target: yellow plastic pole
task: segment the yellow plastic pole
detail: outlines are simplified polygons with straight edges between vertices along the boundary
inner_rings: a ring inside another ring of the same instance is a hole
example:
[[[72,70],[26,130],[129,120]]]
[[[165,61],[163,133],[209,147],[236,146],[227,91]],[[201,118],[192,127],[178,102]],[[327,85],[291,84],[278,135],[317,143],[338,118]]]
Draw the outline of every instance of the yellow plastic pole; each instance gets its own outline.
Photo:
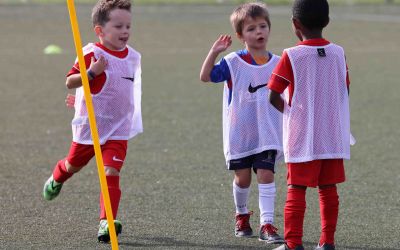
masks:
[[[89,87],[88,78],[86,72],[86,67],[83,54],[78,22],[77,20],[75,8],[73,0],[67,0],[67,2],[72,30],[73,34],[76,51],[78,58],[82,83],[84,90],[84,95],[86,102],[87,109],[89,118],[89,122],[94,146],[95,154],[102,193],[105,206],[107,219],[111,241],[112,250],[118,250],[118,244],[110,200],[107,183],[99,140],[98,132],[95,118],[92,100]]]

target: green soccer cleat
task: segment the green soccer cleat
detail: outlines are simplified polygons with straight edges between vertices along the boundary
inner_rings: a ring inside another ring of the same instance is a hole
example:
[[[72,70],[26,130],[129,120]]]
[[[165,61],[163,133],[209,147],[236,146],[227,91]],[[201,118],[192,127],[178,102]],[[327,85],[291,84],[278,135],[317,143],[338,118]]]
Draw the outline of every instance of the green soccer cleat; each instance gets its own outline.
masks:
[[[50,176],[50,177],[46,182],[44,185],[43,191],[43,195],[44,199],[49,201],[52,200],[58,196],[61,190],[63,183],[57,183],[53,178],[53,176]]]
[[[108,224],[107,220],[103,219],[101,220],[100,220],[98,233],[97,235],[98,241],[103,243],[107,243],[110,241],[110,237]],[[117,236],[122,232],[122,225],[120,221],[118,220],[114,220],[114,224]]]

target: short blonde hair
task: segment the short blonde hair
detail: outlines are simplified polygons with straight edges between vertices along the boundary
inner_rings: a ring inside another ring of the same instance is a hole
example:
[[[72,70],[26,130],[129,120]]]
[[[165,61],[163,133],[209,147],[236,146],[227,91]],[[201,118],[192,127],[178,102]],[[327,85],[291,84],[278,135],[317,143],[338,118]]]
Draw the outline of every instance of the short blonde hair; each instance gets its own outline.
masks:
[[[240,35],[242,35],[243,24],[244,24],[245,19],[249,17],[253,19],[260,17],[265,19],[265,20],[270,28],[271,26],[271,21],[270,23],[269,13],[266,4],[259,2],[254,2],[250,3],[246,3],[239,6],[234,10],[230,17],[230,20],[234,30]]]
[[[103,26],[110,20],[109,15],[112,10],[117,9],[124,9],[130,12],[131,10],[131,4],[130,0],[99,0],[94,7],[92,11],[92,18],[93,26],[94,26],[98,25]]]

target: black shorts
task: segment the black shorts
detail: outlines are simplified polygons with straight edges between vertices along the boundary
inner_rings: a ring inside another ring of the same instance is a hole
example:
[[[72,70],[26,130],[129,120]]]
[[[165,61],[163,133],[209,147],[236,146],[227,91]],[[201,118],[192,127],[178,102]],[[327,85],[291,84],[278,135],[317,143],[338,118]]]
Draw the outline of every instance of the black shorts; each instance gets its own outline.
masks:
[[[271,170],[274,174],[275,172],[275,162],[276,158],[277,150],[267,150],[260,153],[255,154],[242,158],[230,160],[227,166],[228,171],[229,170],[237,170],[249,168],[253,168],[254,172],[257,172],[257,169],[264,169]]]

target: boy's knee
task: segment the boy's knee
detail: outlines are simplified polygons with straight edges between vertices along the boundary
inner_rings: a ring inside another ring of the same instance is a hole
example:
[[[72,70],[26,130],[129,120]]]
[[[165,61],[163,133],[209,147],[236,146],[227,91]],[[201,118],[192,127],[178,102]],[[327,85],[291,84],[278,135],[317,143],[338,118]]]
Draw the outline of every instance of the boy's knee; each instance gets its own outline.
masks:
[[[119,176],[119,170],[117,170],[117,169],[113,167],[105,166],[105,175],[108,176]]]
[[[251,169],[243,169],[239,170],[235,170],[235,175],[234,180],[235,184],[241,188],[247,188],[250,186],[251,182]]]
[[[267,169],[257,169],[257,180],[259,184],[269,184],[274,182],[274,174],[271,170]]]
[[[82,168],[83,167],[76,167],[71,165],[68,161],[69,160],[65,160],[65,166],[68,173],[75,173],[79,172]]]

